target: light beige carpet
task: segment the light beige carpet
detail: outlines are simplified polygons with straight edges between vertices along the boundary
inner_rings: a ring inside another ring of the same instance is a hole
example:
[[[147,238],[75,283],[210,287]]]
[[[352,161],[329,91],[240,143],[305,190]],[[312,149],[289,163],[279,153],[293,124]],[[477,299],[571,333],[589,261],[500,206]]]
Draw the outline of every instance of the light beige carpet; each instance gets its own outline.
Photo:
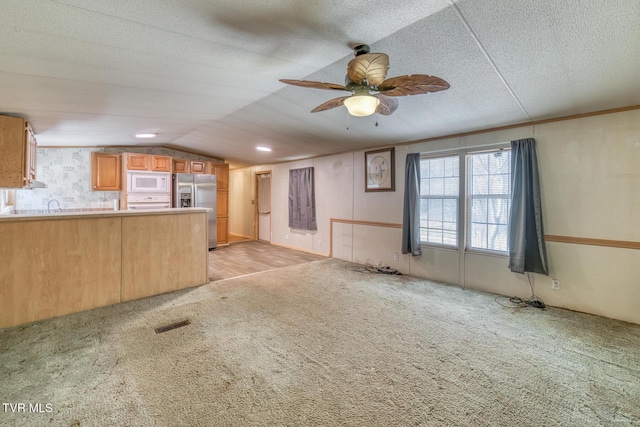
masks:
[[[505,308],[495,302],[495,296],[407,277],[370,274],[354,271],[354,264],[330,259],[213,283],[202,287],[0,331],[0,399],[6,403],[51,403],[52,412],[32,413],[0,411],[0,425],[27,426],[451,426],[640,426],[640,326],[559,309]],[[189,318],[191,325],[156,335],[156,327]]]

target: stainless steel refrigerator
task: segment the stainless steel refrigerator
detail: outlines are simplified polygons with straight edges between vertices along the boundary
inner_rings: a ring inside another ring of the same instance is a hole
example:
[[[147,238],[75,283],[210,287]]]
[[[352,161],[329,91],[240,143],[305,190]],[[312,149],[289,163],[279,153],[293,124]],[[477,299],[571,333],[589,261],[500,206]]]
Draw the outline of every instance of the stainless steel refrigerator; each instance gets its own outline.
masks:
[[[215,175],[201,174],[173,174],[173,207],[197,207],[210,208],[211,210],[208,215],[208,234],[209,250],[215,249],[217,245],[217,184]]]

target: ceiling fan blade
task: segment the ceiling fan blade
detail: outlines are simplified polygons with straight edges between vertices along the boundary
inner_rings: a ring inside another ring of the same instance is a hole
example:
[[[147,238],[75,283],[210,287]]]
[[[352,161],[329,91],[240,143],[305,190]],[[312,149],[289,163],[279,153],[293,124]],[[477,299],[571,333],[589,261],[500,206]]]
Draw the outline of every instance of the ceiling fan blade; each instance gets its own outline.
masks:
[[[383,82],[378,87],[378,91],[383,93],[386,96],[402,96],[423,94],[427,93],[440,91],[448,89],[451,86],[445,81],[438,77],[421,74],[414,74],[389,78]]]
[[[342,106],[345,99],[349,98],[349,96],[344,96],[346,97],[341,97],[332,99],[318,106],[311,111],[313,113],[327,110],[341,106]]]
[[[380,94],[373,95],[381,101],[377,108],[376,112],[383,115],[389,115],[393,113],[398,108],[399,102],[396,98],[388,97],[384,95]]]
[[[330,90],[343,90],[348,91],[345,86],[337,84],[312,81],[300,80],[280,79],[280,81],[286,84],[304,87],[308,88],[312,88]]]
[[[384,82],[389,66],[389,59],[387,55],[382,53],[370,53],[357,56],[348,63],[347,72],[348,77],[355,83],[360,84],[366,79],[369,85],[377,86]]]

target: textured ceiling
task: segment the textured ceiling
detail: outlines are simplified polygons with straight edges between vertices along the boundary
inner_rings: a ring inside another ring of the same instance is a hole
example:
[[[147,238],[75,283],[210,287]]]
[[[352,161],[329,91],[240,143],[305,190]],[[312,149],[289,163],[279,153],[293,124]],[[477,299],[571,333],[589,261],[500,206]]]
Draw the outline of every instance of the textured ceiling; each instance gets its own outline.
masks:
[[[269,163],[409,141],[522,122],[640,104],[640,0],[437,0],[377,1],[221,0],[3,0],[0,16],[0,113],[21,115],[32,121],[40,146],[93,146],[141,144],[133,135],[143,131],[158,132],[154,145],[168,145],[227,159],[233,167]],[[443,77],[452,87],[445,92],[401,98],[398,110],[391,116],[349,117],[343,107],[311,115],[313,107],[345,93],[287,86],[277,80],[284,78],[343,83],[352,42],[367,42],[373,50],[390,56],[389,76],[420,73]],[[273,147],[271,154],[255,151],[257,144]]]

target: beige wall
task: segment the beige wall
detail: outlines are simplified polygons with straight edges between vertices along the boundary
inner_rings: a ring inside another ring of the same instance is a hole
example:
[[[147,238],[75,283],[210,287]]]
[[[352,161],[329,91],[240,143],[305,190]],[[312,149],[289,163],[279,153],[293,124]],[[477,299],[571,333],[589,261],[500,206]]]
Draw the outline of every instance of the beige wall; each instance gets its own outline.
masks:
[[[274,165],[272,184],[273,243],[329,255],[329,218],[396,223],[402,223],[402,203],[404,187],[404,163],[407,152],[442,152],[448,150],[474,149],[520,138],[535,137],[538,148],[545,233],[550,235],[631,241],[640,242],[640,110],[630,111],[475,135],[396,147],[396,192],[364,193],[364,151]],[[614,248],[547,242],[550,276],[532,275],[535,291],[547,304],[633,322],[640,323],[640,311],[636,308],[640,297],[640,250]],[[494,293],[529,297],[530,291],[526,276],[508,271],[506,257],[476,253],[460,253],[456,250],[425,247],[421,257],[400,256],[396,262],[392,254],[400,252],[401,230],[358,225],[336,224],[333,233],[333,256],[360,263],[380,261],[404,273]],[[288,228],[288,169],[308,166],[315,167],[318,232],[299,232]],[[561,291],[551,291],[551,278],[560,279]]]

